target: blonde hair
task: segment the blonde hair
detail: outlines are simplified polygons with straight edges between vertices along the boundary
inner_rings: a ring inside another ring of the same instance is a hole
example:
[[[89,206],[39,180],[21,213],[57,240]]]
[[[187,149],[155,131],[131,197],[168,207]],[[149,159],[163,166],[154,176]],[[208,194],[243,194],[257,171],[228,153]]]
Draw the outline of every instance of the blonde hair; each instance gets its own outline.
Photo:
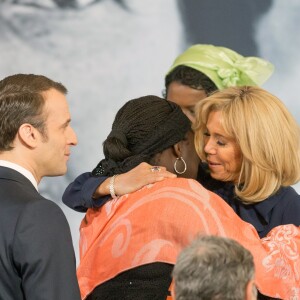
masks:
[[[237,195],[243,202],[248,203],[260,202],[277,192],[281,186],[288,186],[297,183],[300,179],[300,133],[298,124],[292,115],[278,98],[261,88],[252,86],[247,86],[243,87],[233,87],[214,93],[209,97],[199,102],[196,107],[196,121],[194,125],[195,135],[195,144],[196,150],[201,159],[205,161],[206,156],[204,150],[204,134],[207,130],[206,126],[209,115],[212,111],[220,111],[222,118],[221,122],[227,135],[234,138],[240,148],[243,157],[241,167],[239,178],[239,182],[235,187],[235,191]]]

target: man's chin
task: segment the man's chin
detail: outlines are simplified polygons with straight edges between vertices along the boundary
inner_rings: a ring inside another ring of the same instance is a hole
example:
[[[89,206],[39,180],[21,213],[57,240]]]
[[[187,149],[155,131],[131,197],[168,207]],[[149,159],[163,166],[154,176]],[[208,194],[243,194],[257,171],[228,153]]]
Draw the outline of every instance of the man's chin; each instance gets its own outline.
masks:
[[[67,168],[59,170],[56,170],[50,173],[49,171],[49,174],[45,175],[47,177],[51,177],[62,176],[66,174],[67,172]]]

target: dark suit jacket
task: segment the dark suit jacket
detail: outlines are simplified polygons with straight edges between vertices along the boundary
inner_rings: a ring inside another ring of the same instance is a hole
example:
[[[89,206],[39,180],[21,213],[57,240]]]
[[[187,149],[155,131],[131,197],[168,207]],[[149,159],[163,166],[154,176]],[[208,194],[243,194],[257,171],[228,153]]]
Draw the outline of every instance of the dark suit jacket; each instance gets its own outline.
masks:
[[[65,216],[62,211],[55,203],[44,198],[38,193],[30,181],[17,171],[4,167],[0,167],[0,300],[17,300],[22,299],[35,300],[39,299],[48,300],[75,300],[80,299],[80,295],[76,275],[75,258],[69,226]]]

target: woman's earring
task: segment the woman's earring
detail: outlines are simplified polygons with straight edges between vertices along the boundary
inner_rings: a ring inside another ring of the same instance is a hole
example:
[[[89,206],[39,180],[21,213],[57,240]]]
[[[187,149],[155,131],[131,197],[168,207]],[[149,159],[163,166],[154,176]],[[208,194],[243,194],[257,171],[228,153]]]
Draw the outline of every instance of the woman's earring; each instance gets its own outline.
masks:
[[[177,174],[182,174],[186,172],[187,168],[187,166],[185,160],[184,161],[183,157],[178,157],[174,163],[174,169]],[[183,171],[178,171],[177,166],[178,161],[182,161],[183,167]]]

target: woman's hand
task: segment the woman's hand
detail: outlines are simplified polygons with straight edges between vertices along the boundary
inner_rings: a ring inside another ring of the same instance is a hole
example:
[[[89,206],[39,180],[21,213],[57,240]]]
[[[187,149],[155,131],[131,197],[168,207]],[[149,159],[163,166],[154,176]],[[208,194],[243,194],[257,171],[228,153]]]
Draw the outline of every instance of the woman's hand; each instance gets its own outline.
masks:
[[[143,162],[136,167],[126,173],[120,174],[115,178],[114,186],[115,194],[119,196],[136,191],[146,185],[149,184],[164,180],[166,178],[176,178],[177,176],[171,172],[167,171],[165,167],[157,166],[154,167],[147,163]],[[94,194],[94,198],[97,198],[101,196],[108,195],[109,193],[109,188],[110,178],[107,178],[97,189]]]

